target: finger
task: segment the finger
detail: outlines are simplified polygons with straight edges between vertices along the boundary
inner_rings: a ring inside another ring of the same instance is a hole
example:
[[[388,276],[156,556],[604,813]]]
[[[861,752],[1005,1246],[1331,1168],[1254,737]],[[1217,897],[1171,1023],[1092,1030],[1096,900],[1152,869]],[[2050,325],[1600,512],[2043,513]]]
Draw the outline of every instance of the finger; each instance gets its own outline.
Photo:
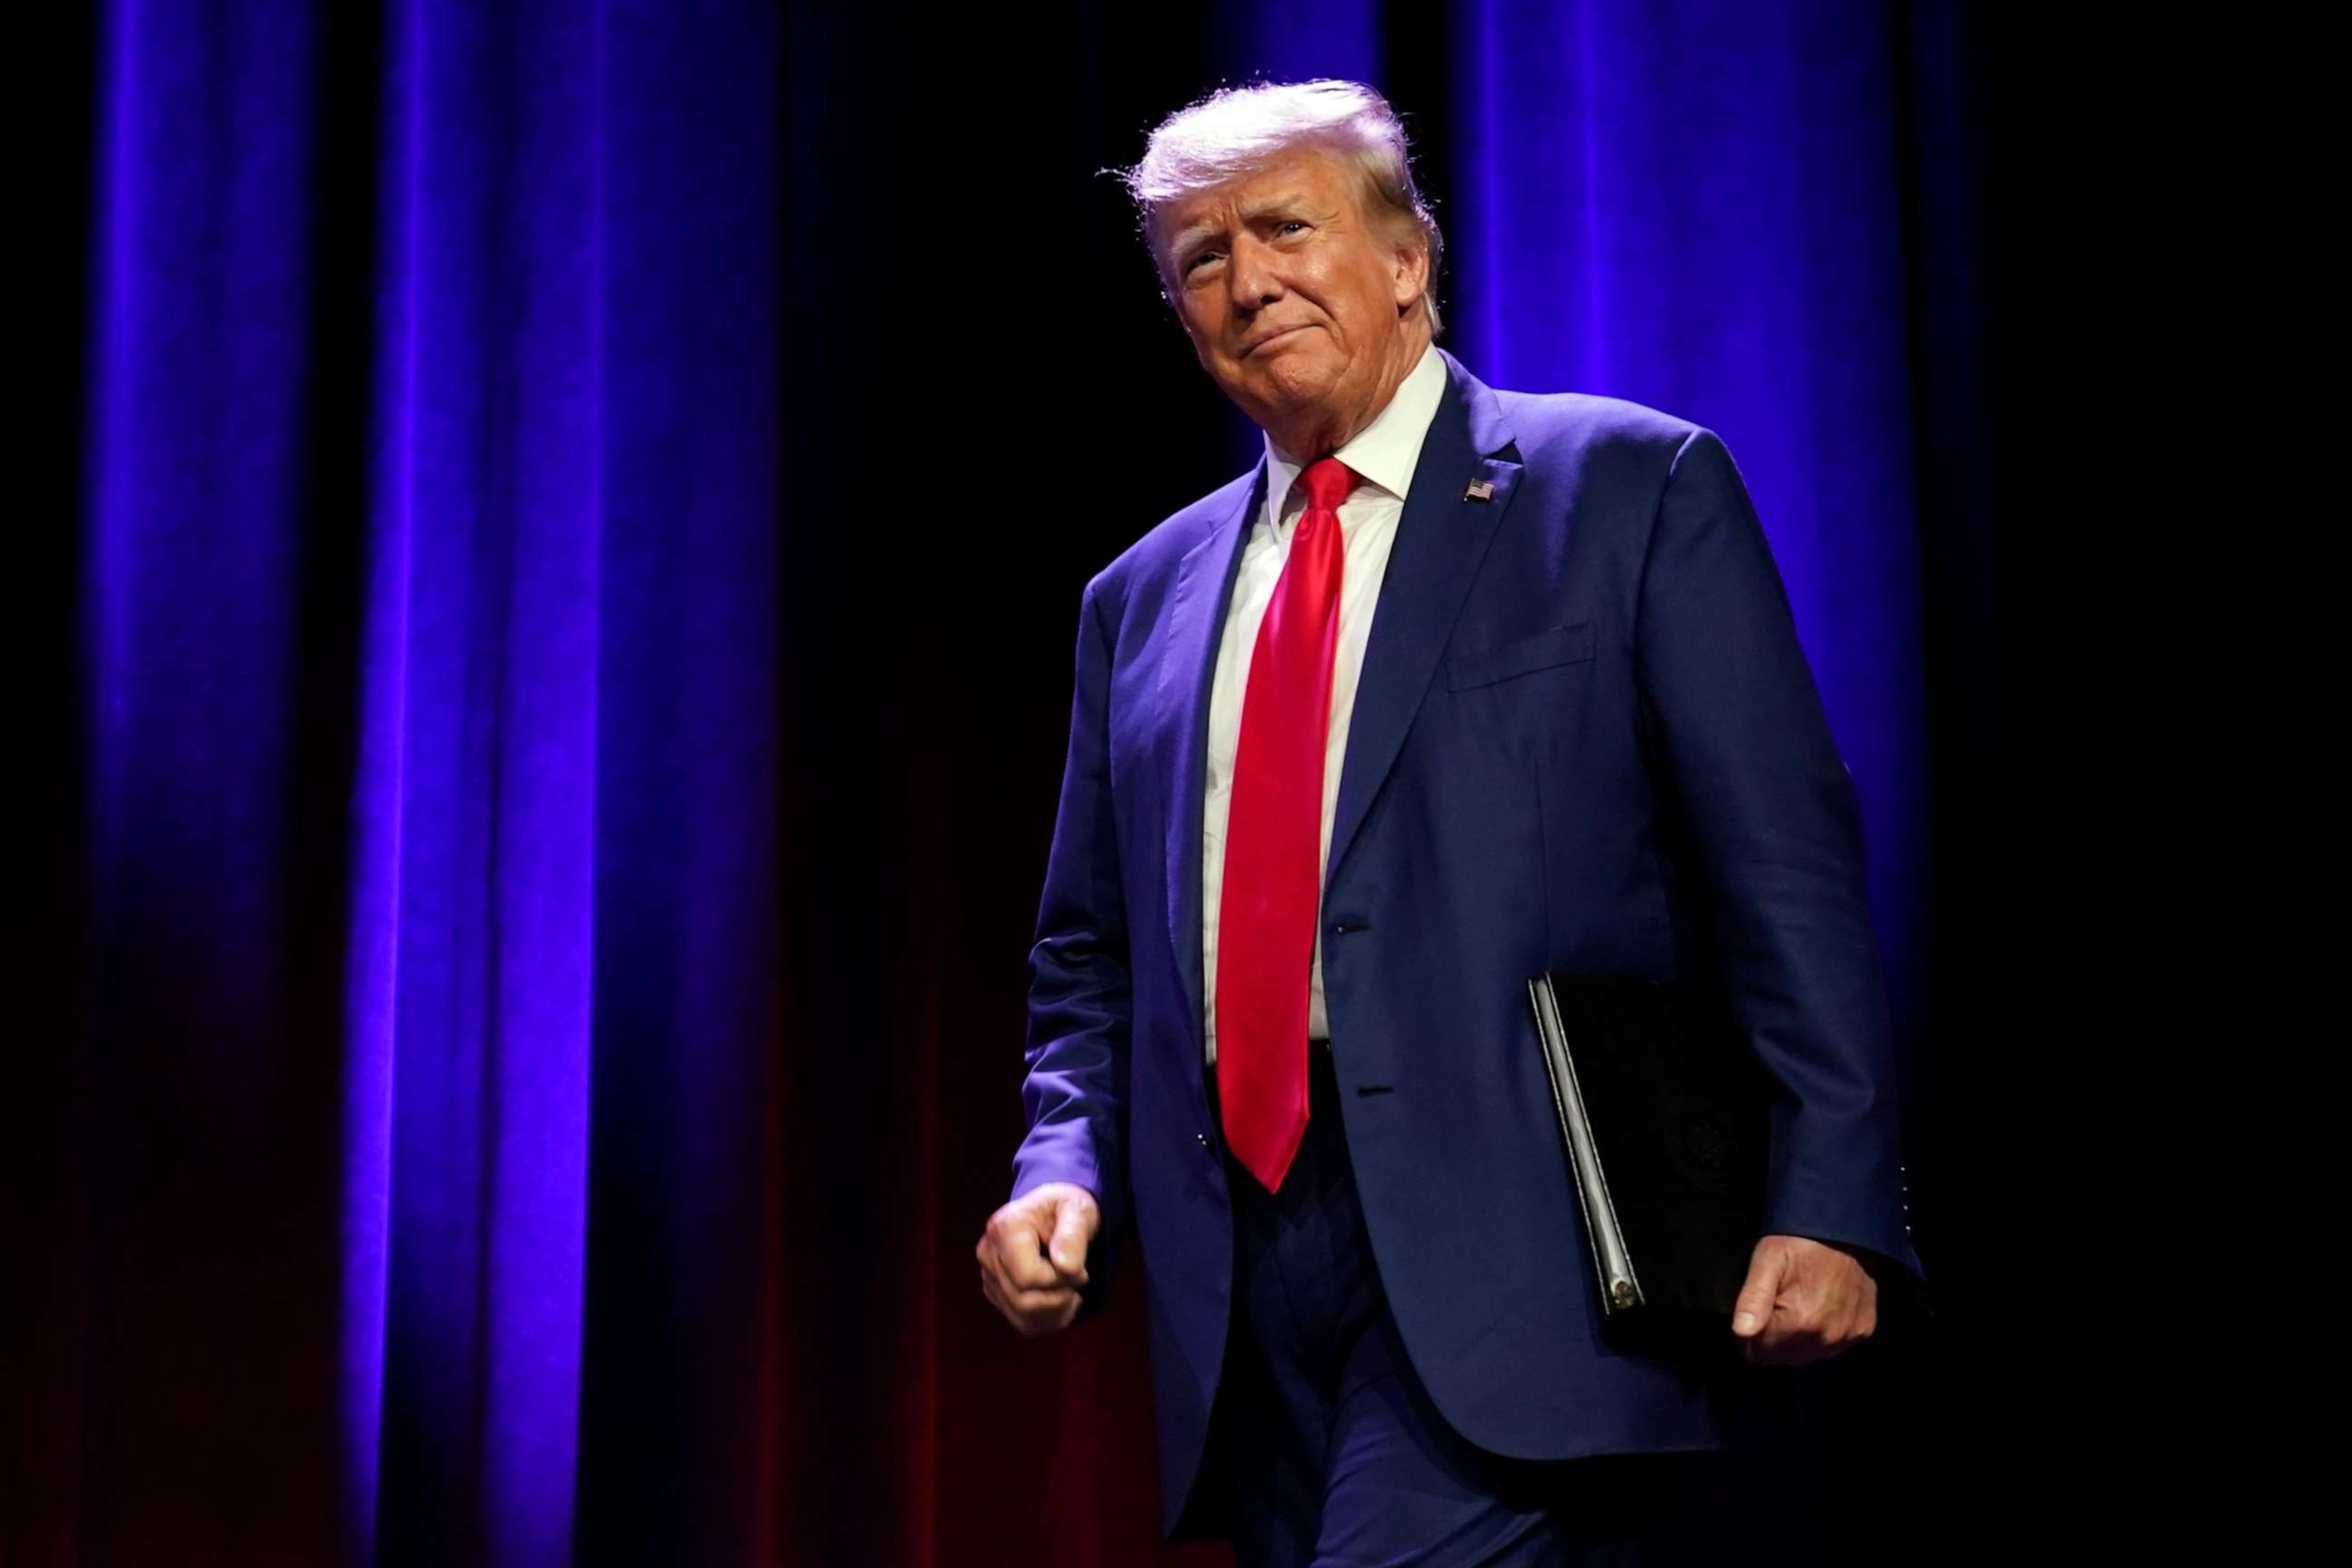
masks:
[[[1017,1307],[1018,1323],[1024,1333],[1039,1334],[1066,1326],[1074,1318],[1080,1303],[1077,1294],[1065,1287],[1061,1291]]]
[[[1759,1245],[1751,1259],[1748,1274],[1735,1303],[1732,1325],[1733,1334],[1744,1340],[1753,1339],[1769,1325],[1786,1263],[1780,1249]]]
[[[1062,1278],[1082,1285],[1087,1282],[1086,1261],[1093,1230],[1091,1205],[1074,1197],[1062,1203],[1048,1250],[1051,1264]]]
[[[1810,1359],[1829,1336],[1831,1308],[1817,1292],[1805,1289],[1803,1280],[1783,1277],[1779,1292],[1765,1310],[1761,1325],[1748,1342],[1767,1364],[1800,1364]]]
[[[1879,1290],[1876,1280],[1865,1272],[1854,1307],[1853,1338],[1867,1339],[1875,1332],[1879,1318]]]
[[[1874,1332],[1876,1325],[1875,1308],[1866,1300],[1849,1304],[1836,1323],[1835,1331],[1825,1336],[1829,1353],[1834,1354],[1869,1339]]]
[[[1076,1289],[1068,1284],[1057,1283],[1049,1287],[1015,1289],[1003,1291],[1007,1300],[1018,1310],[1028,1310],[1052,1309],[1078,1299]]]
[[[1032,1218],[1016,1214],[1006,1215],[992,1225],[995,1267],[1003,1282],[1013,1289],[1047,1287],[1058,1283],[1057,1273],[1044,1253],[1044,1239]]]
[[[1877,1316],[1875,1282],[1858,1268],[1850,1270],[1844,1279],[1844,1289],[1834,1291],[1829,1305],[1819,1314],[1829,1354],[1868,1337],[1875,1331]]]
[[[1066,1326],[1074,1319],[1081,1301],[1076,1291],[1063,1285],[1037,1291],[1008,1291],[992,1271],[982,1271],[982,1293],[1011,1327],[1026,1335],[1034,1335]]]
[[[1820,1359],[1853,1339],[1859,1317],[1851,1300],[1820,1293],[1799,1290],[1785,1292],[1777,1303],[1771,1322],[1762,1338],[1787,1348],[1790,1353],[1803,1360]]]

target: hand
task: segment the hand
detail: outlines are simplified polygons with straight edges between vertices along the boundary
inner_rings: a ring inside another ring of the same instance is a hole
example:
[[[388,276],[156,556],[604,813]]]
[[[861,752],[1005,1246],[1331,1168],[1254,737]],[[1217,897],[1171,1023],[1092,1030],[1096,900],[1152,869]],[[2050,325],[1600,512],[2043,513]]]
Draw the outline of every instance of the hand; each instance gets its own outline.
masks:
[[[1096,1198],[1083,1187],[1065,1181],[1044,1184],[999,1208],[991,1217],[975,1249],[984,1296],[1016,1330],[1032,1337],[1067,1327],[1080,1306],[1078,1289],[1089,1281],[1084,1262],[1101,1219]]]
[[[1761,1238],[1752,1253],[1748,1275],[1735,1306],[1732,1331],[1748,1361],[1760,1364],[1800,1365],[1833,1356],[1874,1333],[1877,1319],[1877,1283],[1856,1258],[1845,1249],[1804,1237],[1771,1234]]]

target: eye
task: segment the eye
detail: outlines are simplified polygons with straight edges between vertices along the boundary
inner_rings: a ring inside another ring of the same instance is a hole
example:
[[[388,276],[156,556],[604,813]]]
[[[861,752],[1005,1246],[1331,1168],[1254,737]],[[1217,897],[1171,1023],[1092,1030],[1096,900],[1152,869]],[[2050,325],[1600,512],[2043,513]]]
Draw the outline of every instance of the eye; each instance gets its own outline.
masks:
[[[1184,263],[1183,270],[1186,275],[1192,273],[1207,263],[1222,258],[1223,252],[1213,249],[1205,249],[1196,253]]]
[[[1282,222],[1277,227],[1277,233],[1286,235],[1295,232],[1303,232],[1309,226],[1305,221],[1293,219]]]

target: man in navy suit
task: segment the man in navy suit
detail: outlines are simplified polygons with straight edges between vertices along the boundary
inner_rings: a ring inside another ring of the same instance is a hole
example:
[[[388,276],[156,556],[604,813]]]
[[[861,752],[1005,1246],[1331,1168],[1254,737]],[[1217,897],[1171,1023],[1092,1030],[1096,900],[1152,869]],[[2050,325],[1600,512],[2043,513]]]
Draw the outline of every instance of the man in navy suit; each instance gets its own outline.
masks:
[[[1622,1562],[1664,1536],[1663,1456],[1719,1447],[1739,1357],[1714,1373],[1607,1339],[1524,988],[1538,971],[1706,974],[1777,1088],[1767,1215],[1731,1329],[1749,1362],[1792,1363],[1832,1355],[1874,1331],[1879,1272],[1916,1268],[1904,1224],[1885,1006],[1864,907],[1856,809],[1758,520],[1726,447],[1706,429],[1614,399],[1492,391],[1435,346],[1438,239],[1388,104],[1357,84],[1327,82],[1229,90],[1171,118],[1129,177],[1170,299],[1210,377],[1265,430],[1262,463],[1154,528],[1087,584],[1080,613],[1070,744],[1034,951],[1024,1138],[1013,1191],[975,1248],[986,1296],[1023,1332],[1055,1331],[1092,1308],[1125,1237],[1142,1249],[1165,1526],[1174,1534],[1231,1534],[1244,1563]]]

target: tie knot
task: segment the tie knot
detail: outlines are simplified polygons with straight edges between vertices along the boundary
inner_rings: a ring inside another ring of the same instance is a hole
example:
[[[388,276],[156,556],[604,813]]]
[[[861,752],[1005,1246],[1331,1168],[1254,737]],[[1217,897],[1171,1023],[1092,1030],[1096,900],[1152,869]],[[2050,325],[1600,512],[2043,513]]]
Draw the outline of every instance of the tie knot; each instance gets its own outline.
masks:
[[[1335,510],[1357,483],[1358,476],[1336,458],[1325,458],[1308,465],[1303,472],[1300,480],[1309,510]]]

